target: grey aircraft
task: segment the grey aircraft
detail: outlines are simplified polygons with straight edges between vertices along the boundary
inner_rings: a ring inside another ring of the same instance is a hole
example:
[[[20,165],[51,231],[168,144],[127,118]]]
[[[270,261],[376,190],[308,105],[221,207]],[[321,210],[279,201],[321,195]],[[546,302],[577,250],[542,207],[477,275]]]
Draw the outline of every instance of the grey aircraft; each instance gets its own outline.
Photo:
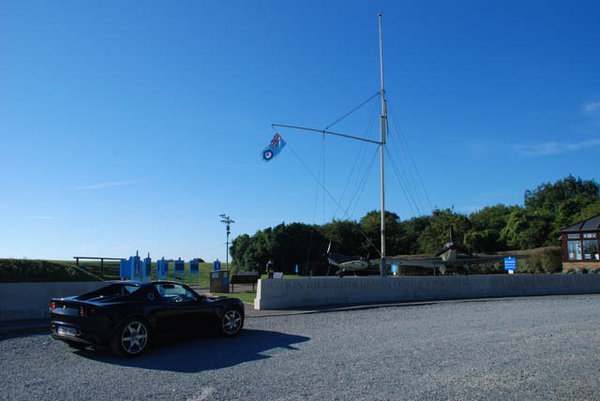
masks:
[[[386,264],[389,266],[393,264],[400,266],[408,266],[433,270],[434,275],[438,273],[445,274],[446,272],[455,271],[459,267],[464,266],[467,275],[469,270],[469,265],[501,261],[506,257],[501,255],[486,255],[474,256],[467,252],[459,253],[462,247],[455,241],[455,234],[452,225],[450,228],[450,241],[444,244],[443,248],[433,257],[386,257]],[[381,262],[381,259],[370,259],[358,256],[348,256],[330,252],[331,243],[327,252],[327,257],[330,264],[338,268],[336,274],[341,277],[349,273],[360,274],[376,274],[380,270],[375,267]]]

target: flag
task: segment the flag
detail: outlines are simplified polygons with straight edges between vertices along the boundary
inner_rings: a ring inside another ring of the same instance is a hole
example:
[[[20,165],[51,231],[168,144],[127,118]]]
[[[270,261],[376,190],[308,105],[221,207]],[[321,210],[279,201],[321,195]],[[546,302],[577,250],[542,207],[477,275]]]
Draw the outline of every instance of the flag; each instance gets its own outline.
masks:
[[[269,161],[272,159],[285,147],[286,143],[280,135],[279,133],[276,133],[273,138],[270,142],[263,150],[261,154],[263,161]]]

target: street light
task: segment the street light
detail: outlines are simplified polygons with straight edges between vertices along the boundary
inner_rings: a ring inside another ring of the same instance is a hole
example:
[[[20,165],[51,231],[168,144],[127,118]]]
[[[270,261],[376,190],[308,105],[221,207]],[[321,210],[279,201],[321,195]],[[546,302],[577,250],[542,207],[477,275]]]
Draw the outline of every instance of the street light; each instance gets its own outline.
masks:
[[[224,214],[220,214],[221,219],[222,218],[221,222],[226,224],[226,233],[227,237],[226,246],[226,270],[228,270],[228,263],[229,245],[230,225],[231,223],[235,223],[235,221],[231,219],[230,218],[230,217]]]

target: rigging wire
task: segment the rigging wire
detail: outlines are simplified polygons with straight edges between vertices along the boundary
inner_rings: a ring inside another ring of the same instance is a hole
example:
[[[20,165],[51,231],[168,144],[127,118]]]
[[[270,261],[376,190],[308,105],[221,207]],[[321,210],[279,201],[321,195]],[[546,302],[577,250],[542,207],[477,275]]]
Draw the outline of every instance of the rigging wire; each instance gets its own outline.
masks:
[[[324,193],[328,195],[331,200],[343,211],[347,218],[351,219],[350,218],[347,211],[343,209],[343,208],[333,196],[327,189],[319,179],[306,164],[300,157],[292,147],[287,142],[287,146],[292,153],[309,173],[317,182],[321,187],[323,189]],[[373,242],[363,230],[359,226],[359,230],[364,237],[367,241],[369,245],[376,249],[381,257],[381,254]]]
[[[347,208],[342,207],[342,199],[347,189],[345,188],[340,201],[336,200],[324,185],[325,179],[325,135],[326,131],[364,106],[377,97],[381,95],[379,91],[343,115],[327,126],[322,132],[322,147],[319,171],[323,175],[321,181],[310,169],[288,143],[287,146],[294,155],[311,175],[318,184],[315,199],[315,204],[313,214],[313,224],[314,224],[318,199],[318,186],[323,189],[323,220],[325,220],[325,193],[329,196],[337,206],[334,215],[339,208],[349,220],[352,218],[348,212],[354,200],[355,203],[352,214],[353,214],[366,187],[367,179],[372,169],[377,152],[375,152],[368,169],[364,173],[361,180],[358,180],[353,192],[353,196],[349,200]],[[366,240],[369,245],[376,249],[381,257],[381,253],[365,232],[359,226],[359,230]],[[355,169],[357,161],[361,158],[357,157],[345,187],[347,187]],[[362,153],[362,160],[366,156],[366,152],[363,152],[364,146],[359,149],[359,157]],[[370,131],[374,122],[373,116],[366,131]],[[272,124],[272,128],[276,133],[277,131]],[[304,128],[288,126],[290,128]],[[309,255],[311,245],[309,243]],[[311,236],[310,242],[312,242],[312,231]]]
[[[324,129],[325,131],[332,127],[362,107],[368,103],[373,99],[379,95],[380,95],[380,92],[377,92],[369,98],[339,118],[332,123],[330,124]]]
[[[359,181],[360,183],[359,177],[360,171],[356,168],[360,165],[363,166],[367,155],[366,150],[366,144],[362,142],[349,174],[345,185],[339,200],[340,205],[344,203],[344,198],[352,180],[355,184],[350,193],[352,194],[347,201],[346,210],[351,210],[352,202],[356,199],[356,195],[360,188]],[[363,135],[367,135],[371,131],[375,121],[379,105],[375,104],[369,123]],[[334,213],[334,217],[337,212],[337,208]],[[354,215],[354,212],[350,214]]]
[[[375,164],[376,157],[380,150],[376,148],[373,153],[373,155],[367,169],[365,170],[359,185],[357,185],[356,190],[351,200],[355,200],[351,215],[352,214],[353,216],[358,206],[360,198],[361,198],[365,188],[368,181],[368,177],[370,176],[372,171]],[[350,207],[351,203],[347,206]]]
[[[418,206],[418,202],[415,199],[408,187],[408,184],[402,176],[394,160],[390,151],[386,148],[385,150],[387,155],[389,156],[390,163],[395,174],[403,191],[409,207],[413,215],[420,215],[422,214]]]
[[[415,189],[415,194],[423,194],[424,199],[432,212],[434,209],[423,179],[418,168],[405,135],[400,124],[394,116],[394,113],[391,113],[392,126],[397,134],[401,151],[405,155],[404,159],[406,160],[407,170],[410,176],[413,186]],[[392,146],[398,147],[393,139],[395,138],[393,134],[390,137]],[[416,190],[419,185],[421,190]],[[389,104],[389,97],[388,100],[388,108],[390,108]]]

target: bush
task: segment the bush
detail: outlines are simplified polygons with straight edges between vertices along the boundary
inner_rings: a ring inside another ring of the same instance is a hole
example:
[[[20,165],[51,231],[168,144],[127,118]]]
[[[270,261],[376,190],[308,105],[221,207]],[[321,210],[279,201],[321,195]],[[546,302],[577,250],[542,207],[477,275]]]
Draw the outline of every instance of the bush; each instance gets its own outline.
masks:
[[[560,247],[553,246],[551,247],[538,248],[527,252],[526,254],[528,258],[520,260],[518,263],[519,266],[518,271],[522,273],[537,274],[543,274],[545,273],[550,274],[557,273],[562,271],[562,251]]]
[[[549,274],[561,272],[562,270],[562,249],[559,247],[548,247],[542,249],[541,262],[542,268],[544,272]]]
[[[42,260],[0,259],[0,282],[58,282],[81,281],[102,281],[99,277],[84,270],[64,262],[54,262]]]

